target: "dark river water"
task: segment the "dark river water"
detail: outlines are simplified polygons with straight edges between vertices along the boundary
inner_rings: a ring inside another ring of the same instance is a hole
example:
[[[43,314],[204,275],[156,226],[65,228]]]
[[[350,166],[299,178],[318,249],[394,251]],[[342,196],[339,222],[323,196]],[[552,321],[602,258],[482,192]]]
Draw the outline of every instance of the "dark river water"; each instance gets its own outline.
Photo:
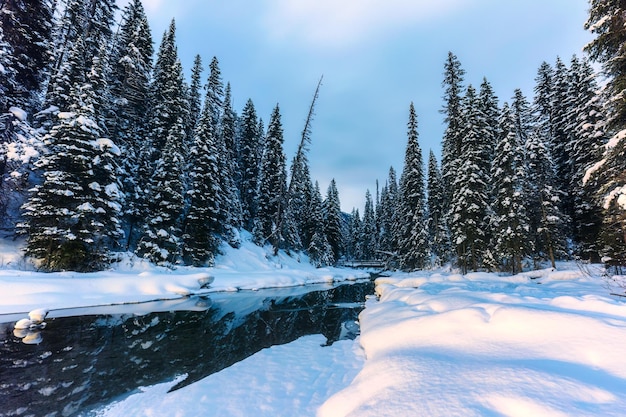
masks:
[[[358,334],[357,318],[367,294],[373,294],[373,281],[367,280],[336,285],[318,285],[283,289],[211,294],[207,297],[192,297],[173,301],[84,309],[52,311],[46,320],[46,328],[21,334],[13,329],[15,317],[0,316],[0,416],[75,416],[134,392],[140,387],[169,381],[182,374],[189,374],[174,390],[206,377],[248,357],[266,347],[291,342],[304,335],[324,334],[328,345],[340,339],[353,338]]]

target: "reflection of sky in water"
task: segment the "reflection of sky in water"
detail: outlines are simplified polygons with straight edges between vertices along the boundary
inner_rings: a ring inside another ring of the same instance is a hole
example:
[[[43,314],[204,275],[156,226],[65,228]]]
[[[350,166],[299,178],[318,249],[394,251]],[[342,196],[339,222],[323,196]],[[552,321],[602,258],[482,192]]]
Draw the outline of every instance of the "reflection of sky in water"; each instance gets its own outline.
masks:
[[[112,401],[141,387],[172,380],[183,373],[189,376],[172,389],[190,384],[242,360],[266,347],[288,343],[306,335],[323,334],[329,346],[337,340],[355,338],[359,331],[357,319],[367,295],[373,293],[373,283],[368,280],[358,283],[322,284],[281,289],[212,294],[208,297],[193,297],[146,303],[49,311],[45,322],[28,326],[23,314],[6,321],[7,316],[0,317],[0,401],[10,414],[24,409],[24,415],[44,415],[51,410],[58,410],[69,416]],[[23,320],[24,329],[15,329],[18,320]]]

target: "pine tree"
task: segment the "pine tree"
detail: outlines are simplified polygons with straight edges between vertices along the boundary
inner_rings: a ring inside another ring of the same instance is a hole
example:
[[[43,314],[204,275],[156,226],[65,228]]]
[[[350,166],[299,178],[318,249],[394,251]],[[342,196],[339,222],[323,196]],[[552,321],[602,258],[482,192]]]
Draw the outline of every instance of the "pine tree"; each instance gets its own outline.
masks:
[[[500,121],[499,134],[499,140],[495,150],[495,154],[490,176],[494,179],[493,188],[494,192],[493,213],[491,221],[496,259],[500,261],[501,269],[515,274],[522,271],[522,259],[531,254],[533,250],[532,242],[530,236],[530,227],[526,212],[525,204],[526,198],[524,186],[525,180],[525,162],[523,156],[522,146],[519,142],[520,138],[516,128],[515,117],[510,110],[509,106],[505,103]]]
[[[535,95],[532,108],[533,118],[533,122],[540,130],[541,135],[549,141],[552,133],[553,97],[553,86],[554,70],[545,60],[539,67],[535,81],[536,82],[534,90]]]
[[[575,124],[572,119],[572,114],[571,110],[572,104],[570,98],[572,94],[571,90],[569,72],[566,66],[560,58],[557,58],[554,73],[552,95],[553,102],[552,107],[551,123],[550,150],[554,161],[556,172],[556,185],[563,193],[561,201],[562,206],[561,210],[570,217],[573,212],[573,202],[570,195],[570,185],[572,181],[571,174],[572,172],[570,150],[570,143],[573,139],[572,130]]]
[[[357,231],[360,227],[360,217],[359,219],[358,209],[353,208],[348,220],[347,229],[346,227],[345,232],[344,239],[345,243],[346,259],[357,259]]]
[[[571,169],[569,188],[573,209],[574,241],[579,245],[578,254],[584,258],[599,261],[598,254],[597,242],[601,221],[601,211],[595,199],[594,190],[585,186],[586,172],[595,162],[600,160],[602,156],[602,146],[606,143],[607,135],[604,126],[604,114],[602,98],[596,80],[596,76],[591,66],[586,59],[580,60],[574,55],[570,69],[570,105],[572,114],[570,118],[574,124],[572,128],[572,138],[568,145],[568,152],[571,159],[570,163]]]
[[[498,140],[498,122],[500,118],[500,112],[498,104],[498,99],[491,85],[486,78],[484,78],[479,91],[479,105],[486,121],[485,132],[484,131],[485,152],[488,157],[485,165],[485,169],[489,169]]]
[[[450,212],[450,226],[452,238],[457,254],[457,261],[464,274],[470,269],[475,271],[482,266],[482,257],[487,247],[486,234],[489,198],[488,194],[489,184],[488,177],[489,173],[484,170],[485,162],[488,157],[483,139],[486,122],[484,115],[481,110],[474,88],[469,85],[463,104],[463,144],[457,175],[452,185],[454,198],[451,203]]]
[[[385,253],[389,256],[395,256],[398,249],[397,234],[398,228],[396,224],[398,220],[398,184],[394,168],[390,167],[386,184],[381,192],[379,217],[377,215],[377,220],[380,226],[379,237],[379,250]]]
[[[183,257],[186,263],[196,266],[209,266],[213,264],[218,245],[217,235],[221,230],[220,207],[221,191],[218,180],[219,172],[217,148],[213,130],[212,116],[207,106],[205,106],[197,125],[194,144],[190,151],[191,161],[191,188],[187,193],[190,197],[190,207],[185,220]]]
[[[185,160],[187,136],[188,107],[187,94],[181,63],[178,59],[175,43],[175,22],[172,21],[168,30],[164,35],[160,46],[154,71],[154,79],[151,86],[150,99],[151,112],[148,120],[149,132],[148,140],[142,152],[139,174],[147,175],[148,181],[141,183],[138,204],[144,217],[147,221],[143,228],[143,234],[137,246],[136,253],[158,264],[172,264],[180,261],[181,249],[181,230],[184,211],[185,171]]]
[[[311,241],[307,249],[311,263],[318,268],[321,267],[331,265],[334,261],[333,249],[327,239],[327,234],[325,228],[323,203],[322,202],[319,185],[316,181],[315,188],[311,201],[310,214],[316,225]]]
[[[377,255],[375,251],[375,212],[373,200],[370,191],[366,189],[365,204],[359,239],[361,246],[361,251],[362,259],[370,260],[375,259]]]
[[[266,147],[262,162],[259,183],[258,208],[254,233],[255,241],[260,244],[270,243],[273,247],[275,256],[283,242],[281,226],[286,206],[286,194],[287,190],[286,177],[286,164],[283,149],[283,131],[279,108],[277,104],[272,113],[266,138]]]
[[[238,229],[242,228],[242,208],[241,201],[237,184],[237,180],[240,176],[237,162],[235,128],[237,118],[232,108],[230,84],[228,82],[224,99],[222,114],[222,119],[219,125],[218,150],[222,156],[218,159],[221,176],[220,181],[224,198],[224,203],[222,206],[222,214],[223,225],[221,232],[224,239],[233,247],[239,247],[240,241]]]
[[[26,254],[41,260],[45,270],[67,270],[88,271],[99,270],[110,262],[109,252],[122,234],[119,221],[120,205],[117,200],[121,197],[116,174],[115,156],[119,156],[119,149],[109,139],[103,139],[103,131],[96,121],[95,93],[92,87],[102,81],[92,78],[101,75],[98,71],[92,71],[90,79],[72,89],[70,112],[59,112],[59,121],[45,139],[49,152],[37,162],[37,167],[43,171],[43,180],[24,207],[26,220],[23,227],[28,236]],[[81,47],[79,40],[74,47]]]
[[[327,191],[327,195],[323,205],[324,223],[324,229],[327,240],[332,250],[332,263],[335,263],[343,254],[342,227],[341,210],[339,196],[335,180],[332,179]]]
[[[229,161],[231,176],[235,184],[236,185],[240,183],[241,176],[238,161],[237,127],[238,119],[237,115],[232,106],[231,88],[230,83],[227,83],[224,99],[224,107],[222,112],[221,129],[220,129],[226,152],[225,158]]]
[[[608,111],[608,126],[611,131],[620,131],[626,127],[626,102],[623,97],[626,86],[626,53],[623,46],[626,41],[626,34],[623,30],[626,20],[626,7],[622,1],[600,0],[590,0],[589,17],[584,27],[597,37],[584,47],[591,59],[602,64],[604,72],[607,77]]]
[[[463,126],[462,103],[462,95],[463,83],[465,71],[461,68],[461,64],[457,57],[450,51],[444,67],[444,78],[443,82],[444,90],[444,107],[441,112],[445,115],[444,122],[447,124],[443,139],[442,148],[442,178],[444,193],[444,207],[448,212],[452,197],[453,184],[457,174],[456,173],[459,167],[462,150],[462,132]]]
[[[542,130],[536,129],[530,131],[525,146],[527,173],[527,211],[530,224],[531,236],[534,242],[535,256],[539,259],[549,259],[554,269],[556,260],[566,256],[566,237],[565,228],[569,219],[560,211],[560,202],[562,193],[555,185],[555,168],[548,147],[541,136]]]
[[[591,0],[588,19],[584,27],[597,36],[585,48],[591,59],[602,64],[604,74],[607,78],[606,87],[606,123],[609,139],[601,159],[589,169],[588,175],[591,179],[587,182],[596,189],[596,197],[603,210],[603,220],[600,233],[601,253],[605,260],[622,265],[626,263],[624,255],[626,251],[626,204],[624,204],[626,192],[626,124],[626,101],[623,96],[626,89],[626,54],[624,48],[626,34],[623,29],[626,20],[624,3],[620,1],[598,0]]]
[[[428,258],[428,241],[425,210],[425,185],[423,169],[423,160],[421,150],[418,142],[417,119],[413,103],[411,103],[409,111],[408,132],[408,141],[405,154],[404,168],[401,176],[399,189],[400,197],[399,216],[403,221],[398,238],[399,254],[401,268],[405,270],[413,270],[425,268]]]
[[[142,165],[141,156],[142,149],[150,147],[146,140],[147,132],[146,115],[148,111],[153,49],[151,32],[141,0],[133,0],[124,10],[124,19],[114,40],[111,57],[111,68],[109,82],[113,107],[108,124],[112,137],[123,153],[120,163],[120,179],[125,197],[124,202],[124,218],[123,222],[127,238],[126,249],[134,249],[134,244],[139,237],[137,224],[141,222],[142,215],[138,200],[141,190],[149,171],[146,169],[139,171]]]
[[[190,110],[189,115],[190,120],[189,125],[189,129],[193,131],[199,120],[202,108],[201,93],[200,94],[201,86],[201,80],[203,69],[201,56],[196,54],[191,72],[191,81],[189,95],[189,106]]]
[[[222,111],[224,107],[224,88],[221,76],[221,72],[219,66],[219,60],[214,56],[209,66],[210,73],[205,87],[206,89],[206,95],[205,100],[210,111],[211,111],[214,122],[217,126],[222,119]]]
[[[28,1],[4,0],[0,8],[0,26],[3,39],[11,47],[12,63],[11,68],[14,72],[14,82],[9,84],[2,84],[7,89],[5,93],[11,106],[19,107],[30,113],[39,107],[39,97],[47,80],[52,44],[53,7],[50,0],[34,0]],[[1,112],[7,110],[6,104],[2,104]]]
[[[241,199],[243,226],[247,230],[251,231],[253,227],[253,222],[257,212],[257,202],[260,166],[261,157],[259,139],[263,132],[259,132],[259,122],[253,102],[249,98],[242,112],[241,121],[241,132],[239,142],[239,164],[241,173],[241,177],[239,187],[239,194]]]
[[[436,158],[431,149],[429,156],[427,188],[427,212],[428,240],[430,244],[431,262],[432,266],[440,266],[449,260],[450,254],[450,239],[448,231],[443,203],[443,187],[441,175]]]

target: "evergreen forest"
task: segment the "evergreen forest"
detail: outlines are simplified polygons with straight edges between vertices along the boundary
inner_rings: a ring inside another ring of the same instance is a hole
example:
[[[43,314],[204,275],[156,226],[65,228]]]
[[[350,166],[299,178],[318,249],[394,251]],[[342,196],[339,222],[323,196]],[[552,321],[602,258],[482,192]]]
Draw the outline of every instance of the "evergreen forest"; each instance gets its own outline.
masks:
[[[465,84],[465,72],[457,56],[451,51],[442,66],[443,115],[445,126],[441,155],[424,154],[419,141],[418,116],[412,103],[408,105],[404,164],[400,172],[390,166],[388,176],[372,193],[366,189],[364,209],[342,214],[336,180],[323,188],[311,178],[308,157],[315,106],[323,80],[316,87],[295,156],[287,159],[279,104],[263,121],[250,98],[242,109],[233,109],[231,84],[224,81],[218,59],[194,58],[188,80],[178,55],[174,20],[156,46],[141,0],[133,0],[121,11],[114,0],[4,0],[0,7],[0,229],[4,238],[24,238],[24,252],[42,271],[95,271],[107,268],[127,251],[158,265],[213,266],[222,245],[240,246],[244,229],[256,244],[292,254],[305,253],[318,268],[351,259],[384,261],[388,267],[408,271],[452,265],[463,272],[483,270],[515,273],[565,259],[577,259],[619,267],[626,264],[626,38],[626,11],[621,1],[591,0],[587,28],[595,37],[582,56],[556,57],[538,67],[532,97],[518,90],[502,101],[486,78],[479,86]]]

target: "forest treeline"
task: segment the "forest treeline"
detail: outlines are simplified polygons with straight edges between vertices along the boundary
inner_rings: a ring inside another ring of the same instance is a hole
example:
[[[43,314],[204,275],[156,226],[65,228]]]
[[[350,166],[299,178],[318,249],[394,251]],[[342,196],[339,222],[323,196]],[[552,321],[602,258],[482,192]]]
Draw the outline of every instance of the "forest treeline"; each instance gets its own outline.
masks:
[[[626,108],[623,98],[623,34],[616,29],[626,13],[609,0],[592,0],[587,28],[598,36],[586,48],[591,58],[604,64],[606,79],[602,91],[589,60],[575,56],[568,62],[543,63],[539,69],[532,102],[517,89],[508,103],[500,103],[487,79],[477,89],[464,83],[464,72],[457,57],[450,52],[444,66],[444,113],[446,126],[440,164],[432,152],[424,165],[414,105],[409,108],[405,162],[399,179],[394,169],[374,197],[367,191],[364,212],[341,213],[337,185],[333,179],[324,194],[310,176],[307,156],[318,83],[296,155],[287,164],[279,105],[274,108],[265,127],[250,98],[239,113],[232,107],[230,83],[224,84],[217,58],[210,60],[206,77],[202,57],[195,58],[188,81],[177,52],[175,21],[166,30],[156,51],[141,0],[132,0],[121,13],[121,23],[115,23],[117,8],[114,0],[2,1],[0,36],[0,226],[6,233],[25,235],[25,255],[35,259],[41,269],[91,271],[106,268],[120,252],[132,252],[157,264],[211,266],[221,244],[240,246],[242,229],[251,232],[255,243],[290,252],[305,251],[316,266],[332,265],[342,258],[384,259],[406,271],[452,263],[465,271],[483,269],[519,272],[525,260],[535,262],[575,257],[623,263],[625,245],[624,210],[626,205],[624,135]]]

